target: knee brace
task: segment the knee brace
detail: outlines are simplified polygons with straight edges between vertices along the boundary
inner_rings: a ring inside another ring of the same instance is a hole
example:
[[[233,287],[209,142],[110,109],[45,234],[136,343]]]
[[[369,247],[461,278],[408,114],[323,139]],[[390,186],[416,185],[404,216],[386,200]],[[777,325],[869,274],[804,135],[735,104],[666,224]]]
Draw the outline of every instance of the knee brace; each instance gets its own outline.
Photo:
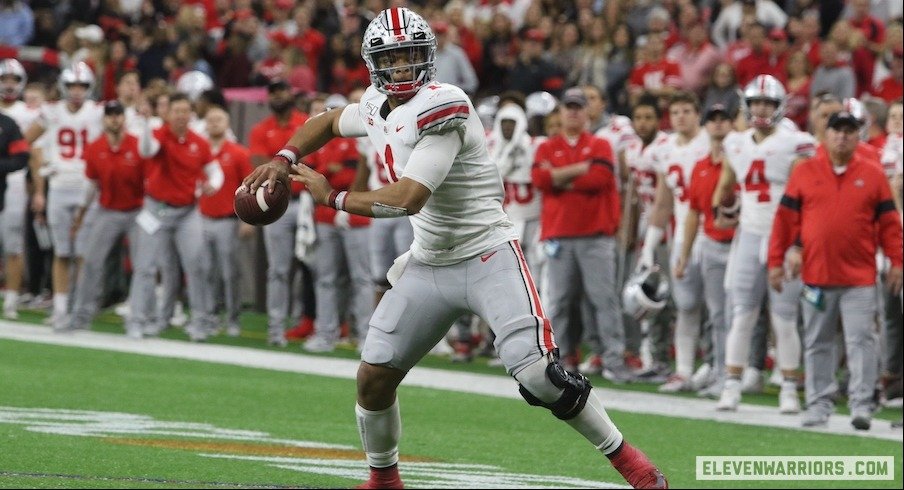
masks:
[[[532,406],[541,406],[548,409],[558,418],[562,420],[569,420],[574,418],[583,410],[592,387],[590,382],[584,375],[567,372],[556,362],[550,362],[545,369],[545,377],[557,388],[563,390],[559,398],[551,403],[547,403],[538,398],[519,382],[519,391],[523,398]]]

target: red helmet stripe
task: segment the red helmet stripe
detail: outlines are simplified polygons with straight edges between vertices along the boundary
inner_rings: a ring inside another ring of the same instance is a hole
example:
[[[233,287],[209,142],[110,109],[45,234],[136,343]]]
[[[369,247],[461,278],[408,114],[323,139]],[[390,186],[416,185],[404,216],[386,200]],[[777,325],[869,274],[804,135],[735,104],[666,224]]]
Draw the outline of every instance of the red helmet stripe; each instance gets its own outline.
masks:
[[[402,34],[402,25],[400,21],[399,12],[399,8],[390,8],[391,23],[391,27],[394,35],[398,35]]]

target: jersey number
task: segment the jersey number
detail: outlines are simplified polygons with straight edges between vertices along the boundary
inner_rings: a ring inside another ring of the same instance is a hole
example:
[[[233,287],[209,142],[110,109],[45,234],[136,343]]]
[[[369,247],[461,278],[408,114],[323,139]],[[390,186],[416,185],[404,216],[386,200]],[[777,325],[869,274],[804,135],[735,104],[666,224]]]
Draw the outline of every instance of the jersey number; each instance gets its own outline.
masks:
[[[504,205],[509,205],[510,203],[514,203],[523,205],[532,202],[534,198],[534,191],[531,184],[505,183],[505,194]]]
[[[674,195],[680,202],[684,202],[688,200],[688,194],[687,185],[685,181],[682,167],[678,165],[671,165],[668,169],[669,180],[673,183]]]
[[[66,128],[61,128],[58,133],[58,144],[60,148],[60,157],[67,159],[78,158],[82,158],[81,151],[88,143],[88,138],[87,129],[83,129],[77,134],[74,129]],[[79,135],[81,139],[81,145],[78,141]]]
[[[390,145],[386,144],[384,152],[384,165],[389,176],[389,180],[392,182],[397,182],[398,180],[394,170],[394,159],[392,151]]]
[[[752,192],[758,192],[757,202],[769,202],[771,199],[770,186],[765,174],[765,160],[753,160],[751,164],[750,168],[745,178],[745,191]]]

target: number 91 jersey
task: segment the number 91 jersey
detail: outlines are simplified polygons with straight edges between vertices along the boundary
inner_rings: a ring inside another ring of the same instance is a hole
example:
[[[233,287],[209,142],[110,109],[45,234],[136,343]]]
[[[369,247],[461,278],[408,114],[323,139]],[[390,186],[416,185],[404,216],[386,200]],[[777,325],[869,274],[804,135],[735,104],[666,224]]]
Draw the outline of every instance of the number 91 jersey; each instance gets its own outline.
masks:
[[[768,236],[771,232],[773,219],[791,172],[793,164],[799,159],[814,156],[816,139],[808,133],[788,129],[782,126],[777,126],[774,132],[759,143],[754,142],[754,129],[733,133],[727,136],[723,143],[725,155],[731,166],[741,187],[741,204],[740,225],[741,229],[761,236]]]
[[[46,145],[47,153],[44,159],[50,162],[53,172],[50,182],[51,187],[62,187],[81,186],[85,180],[85,162],[83,152],[88,145],[99,137],[102,132],[103,107],[91,100],[84,102],[77,112],[71,112],[65,102],[54,102],[45,104],[38,119],[39,123],[45,130]]]

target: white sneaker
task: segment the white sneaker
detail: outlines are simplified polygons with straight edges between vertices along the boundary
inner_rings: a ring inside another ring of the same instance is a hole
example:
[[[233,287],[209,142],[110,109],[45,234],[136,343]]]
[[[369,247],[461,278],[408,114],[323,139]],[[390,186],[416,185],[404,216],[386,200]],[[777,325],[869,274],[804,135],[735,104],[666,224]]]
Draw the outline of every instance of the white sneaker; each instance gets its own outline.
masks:
[[[322,337],[315,336],[304,343],[302,347],[304,351],[315,353],[323,353],[335,351],[335,342],[330,341]]]
[[[125,319],[129,316],[130,312],[130,307],[128,301],[117,304],[112,308],[115,314]]]
[[[801,408],[796,384],[794,381],[786,380],[781,382],[781,387],[779,395],[779,403],[780,413],[785,414],[796,414],[800,412]]]
[[[710,385],[714,380],[714,374],[711,366],[709,363],[705,363],[700,365],[700,366],[693,375],[690,380],[691,389],[696,391]]]
[[[17,320],[19,317],[17,309],[14,307],[10,308],[4,308],[2,314],[4,319],[11,320]]]
[[[781,370],[776,367],[776,368],[772,370],[771,374],[767,382],[767,384],[772,386],[781,387],[785,380]]]
[[[741,381],[736,379],[728,379],[725,383],[719,401],[717,402],[716,409],[720,411],[736,411],[741,400]]]
[[[758,393],[763,393],[763,374],[759,369],[749,366],[744,369],[740,383],[741,393],[747,394]]]
[[[241,334],[241,329],[239,325],[229,325],[226,329],[226,335],[229,337],[239,337]]]
[[[681,375],[675,374],[669,378],[667,382],[658,387],[658,391],[662,393],[672,393],[692,391],[691,381]]]
[[[183,304],[178,301],[175,304],[173,316],[170,318],[169,324],[180,328],[185,326],[188,322],[189,319],[185,312]]]

